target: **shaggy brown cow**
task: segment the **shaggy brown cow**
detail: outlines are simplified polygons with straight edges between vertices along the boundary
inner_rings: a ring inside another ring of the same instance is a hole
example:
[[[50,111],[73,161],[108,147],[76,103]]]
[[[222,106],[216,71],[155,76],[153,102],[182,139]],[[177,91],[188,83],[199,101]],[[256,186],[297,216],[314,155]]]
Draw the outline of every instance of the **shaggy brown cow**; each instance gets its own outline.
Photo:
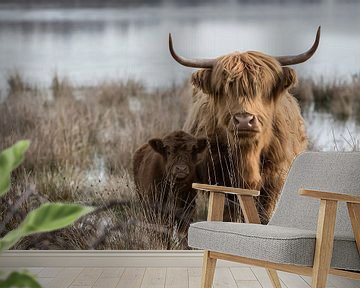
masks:
[[[176,215],[179,220],[187,220],[182,218],[191,217],[194,211],[196,193],[190,185],[197,180],[196,171],[196,165],[198,162],[198,155],[206,149],[207,138],[196,138],[182,131],[176,131],[167,135],[162,139],[154,138],[136,150],[133,159],[134,176],[139,197],[150,203],[152,208],[163,210],[170,207],[160,207],[170,202],[172,204],[174,199],[167,199],[173,196],[176,197],[175,203]]]
[[[299,55],[275,57],[252,51],[242,53],[236,52],[214,59],[186,59],[176,54],[173,47],[171,36],[169,34],[169,47],[174,60],[187,67],[204,68],[193,73],[192,77],[193,89],[193,103],[185,125],[184,130],[196,136],[207,136],[210,140],[211,148],[208,152],[205,160],[206,172],[205,181],[214,184],[261,190],[258,207],[263,223],[267,222],[273,211],[286,175],[293,158],[307,148],[307,138],[305,133],[304,124],[297,101],[288,91],[296,82],[296,74],[294,70],[286,66],[300,63],[309,59],[315,52],[319,44],[320,32],[319,26],[314,44],[308,51]]]

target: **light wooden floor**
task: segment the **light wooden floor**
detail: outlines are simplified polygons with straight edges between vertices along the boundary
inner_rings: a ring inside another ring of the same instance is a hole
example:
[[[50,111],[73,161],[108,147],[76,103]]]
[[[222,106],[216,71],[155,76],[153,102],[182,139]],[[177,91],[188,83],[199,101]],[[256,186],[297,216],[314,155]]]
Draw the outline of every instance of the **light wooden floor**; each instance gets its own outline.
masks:
[[[155,262],[152,267],[69,267],[71,263],[66,267],[30,267],[26,270],[36,275],[40,283],[46,288],[63,288],[67,287],[74,288],[137,288],[198,288],[200,284],[201,267],[157,267]],[[272,288],[264,269],[255,267],[244,266],[242,267],[217,267],[214,283],[214,288]],[[283,288],[309,288],[310,278],[287,273],[279,272]],[[338,288],[360,288],[360,281],[349,280],[338,277],[330,276],[329,282],[327,287]],[[6,273],[16,270],[24,270],[21,268],[2,267],[0,269]]]
[[[35,274],[44,288],[116,288],[200,288],[200,283],[203,252],[193,250],[179,251],[153,250],[143,251],[109,250],[101,251],[87,250],[59,251],[13,250],[3,252],[0,256],[0,271],[7,273],[15,270],[22,271],[26,266],[28,271]],[[217,268],[214,283],[214,288],[272,288],[265,269],[227,261],[219,260],[217,264]],[[311,278],[281,272],[279,273],[282,283],[282,288],[310,288]],[[334,276],[330,276],[327,288],[360,288],[360,281],[350,280]],[[0,278],[5,277],[1,274]]]

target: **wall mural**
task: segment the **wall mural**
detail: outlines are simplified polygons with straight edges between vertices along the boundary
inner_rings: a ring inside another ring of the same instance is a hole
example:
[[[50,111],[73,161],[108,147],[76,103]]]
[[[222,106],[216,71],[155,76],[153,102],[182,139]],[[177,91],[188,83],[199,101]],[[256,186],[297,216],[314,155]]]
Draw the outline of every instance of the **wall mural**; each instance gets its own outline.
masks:
[[[286,4],[273,0],[271,4],[260,1],[120,1],[74,1],[64,1],[61,6],[55,1],[25,1],[17,0],[0,3],[0,149],[5,151],[0,156],[0,190],[5,187],[8,192],[0,198],[0,238],[20,227],[31,211],[45,207],[68,204],[71,221],[32,233],[24,233],[10,242],[0,241],[0,249],[129,249],[188,249],[187,234],[190,223],[206,220],[208,195],[192,188],[193,182],[260,190],[257,207],[262,223],[267,223],[276,207],[289,168],[295,156],[304,151],[360,151],[360,33],[360,18],[356,14],[360,4],[356,2],[294,0]],[[226,197],[224,217],[225,221],[244,221],[236,196],[231,195]],[[7,149],[17,143],[26,143],[18,162]],[[52,213],[50,208],[39,218],[50,219]],[[11,183],[8,177],[12,168]]]

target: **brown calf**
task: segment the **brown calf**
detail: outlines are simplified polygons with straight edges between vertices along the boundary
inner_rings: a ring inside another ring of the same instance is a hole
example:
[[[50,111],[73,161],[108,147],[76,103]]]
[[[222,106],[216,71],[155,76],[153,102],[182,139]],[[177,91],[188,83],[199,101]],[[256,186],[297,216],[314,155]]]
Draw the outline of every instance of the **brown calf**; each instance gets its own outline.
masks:
[[[195,201],[196,193],[191,187],[192,183],[197,180],[196,166],[198,162],[198,156],[206,147],[206,138],[196,138],[182,131],[176,131],[166,135],[163,139],[154,138],[136,150],[133,159],[134,178],[139,198],[147,201],[155,211],[164,211],[175,208],[176,218],[185,223],[189,223],[195,208]],[[175,203],[174,207],[165,207],[167,203]]]

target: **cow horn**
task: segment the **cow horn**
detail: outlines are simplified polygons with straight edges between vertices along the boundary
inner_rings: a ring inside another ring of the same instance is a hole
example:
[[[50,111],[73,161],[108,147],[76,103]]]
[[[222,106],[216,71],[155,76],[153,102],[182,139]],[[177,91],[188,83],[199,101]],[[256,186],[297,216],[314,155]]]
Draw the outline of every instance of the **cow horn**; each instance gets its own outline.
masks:
[[[282,66],[298,64],[306,61],[311,58],[317,49],[319,44],[321,26],[319,26],[316,35],[315,41],[310,49],[304,53],[293,56],[284,56],[274,57]]]
[[[171,33],[169,33],[169,49],[172,56],[177,62],[184,66],[195,68],[212,68],[215,62],[215,59],[187,59],[183,57],[178,55],[174,50],[172,40]]]

